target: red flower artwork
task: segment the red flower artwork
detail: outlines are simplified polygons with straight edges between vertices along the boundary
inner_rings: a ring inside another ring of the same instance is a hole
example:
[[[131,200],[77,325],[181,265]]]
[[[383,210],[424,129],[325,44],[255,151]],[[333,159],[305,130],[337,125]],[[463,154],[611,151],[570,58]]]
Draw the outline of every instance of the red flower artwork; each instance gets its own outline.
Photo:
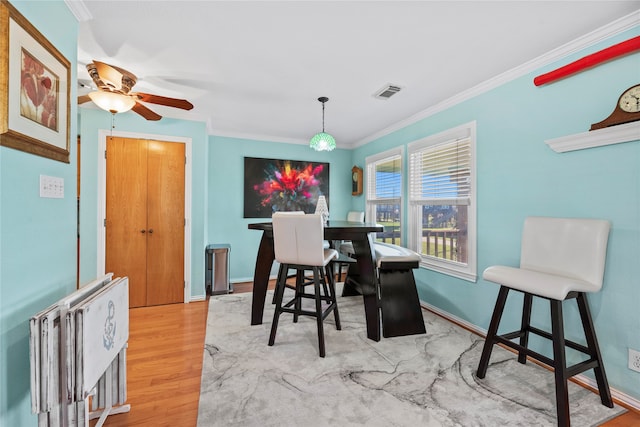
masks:
[[[57,112],[58,104],[58,95],[59,81],[58,77],[49,70],[39,61],[28,52],[22,48],[22,61],[20,95],[20,114],[25,117],[55,131],[58,131],[58,116]]]
[[[314,166],[310,163],[300,169],[293,168],[290,162],[286,161],[284,166],[267,171],[267,178],[260,184],[254,185],[254,190],[262,196],[261,206],[273,206],[275,210],[284,211],[303,210],[309,205],[314,203],[313,199],[317,197],[318,191],[318,187],[321,183],[318,177],[323,172],[323,165]]]

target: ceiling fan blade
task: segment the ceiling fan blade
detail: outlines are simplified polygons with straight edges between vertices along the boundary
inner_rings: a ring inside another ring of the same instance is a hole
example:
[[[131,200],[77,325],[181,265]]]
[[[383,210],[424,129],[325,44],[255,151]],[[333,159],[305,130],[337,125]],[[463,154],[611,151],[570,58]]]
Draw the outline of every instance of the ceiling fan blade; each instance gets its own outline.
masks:
[[[146,119],[152,121],[156,121],[161,119],[163,117],[138,102],[136,102],[136,103],[132,109],[132,110],[140,115]]]
[[[157,95],[136,92],[131,94],[136,96],[140,101],[182,109],[186,110],[190,110],[194,107],[189,101],[182,99],[170,98]]]
[[[92,101],[91,100],[91,98],[87,95],[80,95],[82,96],[78,96],[78,103],[79,105],[84,103]]]

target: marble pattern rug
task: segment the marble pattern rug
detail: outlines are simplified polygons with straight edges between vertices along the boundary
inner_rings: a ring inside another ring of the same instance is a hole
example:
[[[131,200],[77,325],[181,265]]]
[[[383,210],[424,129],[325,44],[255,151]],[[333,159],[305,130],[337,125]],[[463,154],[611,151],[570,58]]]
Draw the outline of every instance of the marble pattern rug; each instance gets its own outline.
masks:
[[[362,297],[338,297],[342,331],[337,331],[331,314],[325,321],[326,358],[318,357],[316,324],[314,318],[302,317],[295,325],[290,314],[281,315],[274,347],[267,346],[272,317],[271,292],[267,297],[262,325],[250,326],[251,293],[215,296],[210,299],[205,344],[197,426],[364,426],[556,426],[556,417],[553,373],[530,362],[525,365],[518,364],[514,354],[495,345],[485,380],[479,380],[475,375],[483,343],[482,338],[432,313],[423,310],[427,334],[381,339],[380,343],[367,339]],[[572,426],[595,426],[624,412],[620,406],[611,409],[601,405],[598,395],[570,382],[570,405]]]

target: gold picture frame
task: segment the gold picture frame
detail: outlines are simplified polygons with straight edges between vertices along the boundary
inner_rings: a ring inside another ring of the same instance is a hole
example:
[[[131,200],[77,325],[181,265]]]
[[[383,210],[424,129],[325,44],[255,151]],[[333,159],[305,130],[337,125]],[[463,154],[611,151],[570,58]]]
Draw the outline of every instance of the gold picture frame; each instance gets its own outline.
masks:
[[[0,145],[8,147],[66,163],[70,163],[70,83],[71,77],[70,62],[23,16],[6,0],[0,0]]]
[[[352,196],[357,196],[363,194],[363,169],[359,167],[355,166],[352,169]]]

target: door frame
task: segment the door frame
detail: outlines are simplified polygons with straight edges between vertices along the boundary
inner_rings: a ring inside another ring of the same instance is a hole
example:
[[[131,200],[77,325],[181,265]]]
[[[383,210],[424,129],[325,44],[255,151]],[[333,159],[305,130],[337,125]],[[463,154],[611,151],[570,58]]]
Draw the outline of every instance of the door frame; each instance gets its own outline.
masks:
[[[105,221],[106,213],[106,144],[107,138],[112,136],[133,139],[144,139],[185,144],[185,183],[184,196],[185,204],[184,208],[185,216],[184,245],[184,303],[191,302],[191,232],[192,214],[191,210],[192,202],[192,138],[176,136],[141,133],[122,131],[98,129],[98,164],[97,177],[98,181],[97,210],[98,217],[97,238],[97,277],[102,277],[105,273],[106,241]]]

